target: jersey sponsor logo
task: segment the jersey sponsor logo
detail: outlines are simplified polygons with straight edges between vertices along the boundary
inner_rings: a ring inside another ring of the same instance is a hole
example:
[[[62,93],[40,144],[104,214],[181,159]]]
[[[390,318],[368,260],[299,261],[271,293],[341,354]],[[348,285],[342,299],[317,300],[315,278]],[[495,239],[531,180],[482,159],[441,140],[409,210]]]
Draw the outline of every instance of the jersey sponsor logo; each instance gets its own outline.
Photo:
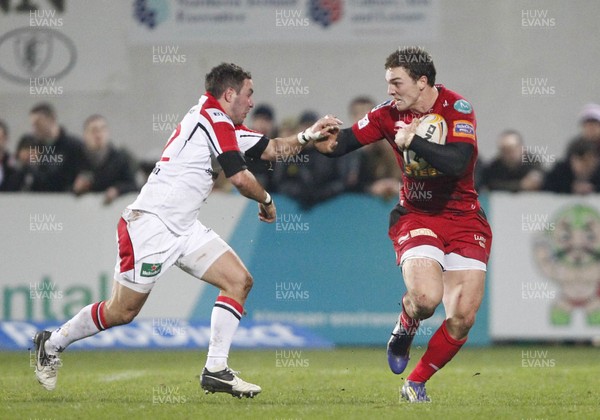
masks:
[[[162,263],[142,263],[142,265],[140,275],[143,277],[153,277],[157,275],[161,272],[162,267]]]
[[[474,239],[479,245],[480,246],[485,249],[486,245],[486,239],[484,236],[480,235],[474,234]]]
[[[457,100],[454,104],[454,109],[461,113],[465,114],[469,114],[472,113],[472,108],[471,104],[467,101],[463,99],[459,99],[461,100]]]
[[[358,121],[358,128],[361,129],[362,129],[369,124],[370,120],[369,122],[368,114],[363,117],[363,118]]]
[[[227,123],[233,125],[231,120],[229,116],[222,111],[214,108],[207,108],[206,111],[213,123],[217,123],[222,122]]]
[[[437,236],[432,230],[425,228],[417,228],[419,229],[414,229],[409,232],[411,236],[411,237],[422,236],[429,236],[437,238]]]
[[[455,120],[453,128],[453,135],[457,137],[464,137],[468,138],[475,139],[475,130],[474,126],[471,121],[463,120]]]

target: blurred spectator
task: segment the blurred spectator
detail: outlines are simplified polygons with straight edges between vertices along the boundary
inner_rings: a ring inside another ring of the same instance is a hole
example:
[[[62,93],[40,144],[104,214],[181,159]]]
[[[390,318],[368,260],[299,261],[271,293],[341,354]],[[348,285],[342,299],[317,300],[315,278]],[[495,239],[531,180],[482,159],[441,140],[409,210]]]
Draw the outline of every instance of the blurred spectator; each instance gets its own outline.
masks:
[[[518,131],[512,129],[503,131],[498,138],[497,145],[498,148],[496,157],[487,165],[483,165],[481,176],[481,188],[488,189],[494,191],[510,191],[512,192],[538,190],[542,187],[544,175],[541,160],[535,156],[528,153],[525,148],[522,136]]]
[[[0,191],[10,191],[14,189],[11,182],[15,175],[16,170],[14,162],[7,149],[9,138],[9,130],[7,124],[2,120],[0,120]]]
[[[12,191],[33,191],[36,180],[40,179],[39,167],[36,163],[39,159],[38,147],[39,143],[30,133],[22,136],[17,146],[16,153],[16,170],[9,182],[10,185],[7,188]]]
[[[255,107],[251,115],[248,127],[249,128],[262,134],[269,138],[274,138],[278,137],[278,131],[275,122],[275,115],[273,109],[270,105],[262,104]],[[256,159],[246,156],[246,163],[248,168],[255,176],[262,185],[268,185],[272,175],[272,163],[269,161],[264,161],[260,159]],[[231,190],[229,183],[222,173],[216,181],[216,185],[219,189],[226,190]]]
[[[81,170],[75,179],[73,186],[74,193],[80,195],[89,192],[104,192],[104,203],[109,204],[120,195],[137,190],[132,162],[129,156],[125,151],[117,150],[110,142],[110,134],[107,120],[101,115],[96,114],[87,118],[84,123],[84,149],[85,161],[81,166]]]
[[[307,209],[325,200],[347,191],[351,188],[353,168],[357,167],[358,159],[344,159],[353,155],[332,160],[316,151],[311,143],[297,155],[288,157],[275,165],[271,184],[269,188],[271,191],[285,195],[296,200],[302,208]],[[301,131],[313,125],[318,119],[318,115],[311,111],[306,111],[300,117],[297,131]]]
[[[579,139],[570,145],[567,153],[567,157],[564,161],[559,161],[547,175],[544,181],[543,190],[561,193],[586,194],[596,192],[600,192],[600,156],[598,149],[594,143],[584,139]]]
[[[581,130],[579,138],[586,140],[595,142],[600,149],[600,105],[591,103],[584,106],[580,114]]]
[[[360,192],[366,192],[387,199],[398,196],[399,190],[399,182],[401,179],[401,171],[394,154],[387,142],[381,141],[363,147],[357,151],[360,161],[360,167],[357,181],[354,183],[355,187],[354,190]],[[352,124],[356,123],[372,110],[375,106],[375,102],[371,98],[364,96],[360,96],[355,98],[350,102],[348,110]]]
[[[250,121],[249,128],[263,134],[269,138],[274,138],[278,137],[278,132],[275,121],[275,116],[273,108],[270,105],[262,104],[255,107],[252,112]]]
[[[21,164],[31,166],[32,168],[22,168],[29,176],[33,176],[29,185],[22,185],[17,189],[26,190],[51,192],[70,191],[76,176],[84,160],[83,145],[81,140],[66,133],[65,129],[58,124],[56,113],[52,105],[45,103],[39,103],[30,110],[30,121],[33,131],[34,145],[30,145],[29,160],[21,159]],[[29,136],[25,136],[21,143],[30,144],[31,140]],[[24,148],[20,147],[21,152],[26,154]],[[24,182],[28,178],[23,178]]]

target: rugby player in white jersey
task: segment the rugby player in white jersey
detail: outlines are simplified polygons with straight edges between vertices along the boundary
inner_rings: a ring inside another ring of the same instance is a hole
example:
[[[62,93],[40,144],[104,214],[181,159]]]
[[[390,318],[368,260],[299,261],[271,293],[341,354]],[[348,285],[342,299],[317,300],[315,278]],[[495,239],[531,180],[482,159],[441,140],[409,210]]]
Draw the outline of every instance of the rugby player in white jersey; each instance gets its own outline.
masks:
[[[214,172],[210,158],[216,159],[227,177],[242,195],[258,202],[258,218],[271,224],[276,218],[275,204],[269,194],[246,168],[244,155],[267,160],[298,153],[308,142],[335,131],[341,122],[334,117],[326,116],[297,136],[275,139],[269,139],[244,127],[243,120],[253,106],[253,86],[251,75],[235,64],[224,63],[213,68],[205,77],[206,92],[185,116],[167,142],[161,157],[135,201],[124,210],[117,229],[118,253],[112,295],[109,300],[90,304],[55,331],[39,331],[33,339],[36,349],[36,377],[44,388],[51,391],[56,386],[60,355],[71,343],[96,334],[106,329],[131,322],[140,311],[156,281],[174,264],[193,276],[217,287],[221,291],[211,313],[211,333],[206,364],[201,375],[201,386],[207,392],[224,392],[240,397],[252,397],[261,392],[261,387],[243,380],[229,367],[227,361],[231,343],[243,312],[243,307],[253,283],[252,277],[234,251],[213,231],[198,220],[199,209],[211,192]]]

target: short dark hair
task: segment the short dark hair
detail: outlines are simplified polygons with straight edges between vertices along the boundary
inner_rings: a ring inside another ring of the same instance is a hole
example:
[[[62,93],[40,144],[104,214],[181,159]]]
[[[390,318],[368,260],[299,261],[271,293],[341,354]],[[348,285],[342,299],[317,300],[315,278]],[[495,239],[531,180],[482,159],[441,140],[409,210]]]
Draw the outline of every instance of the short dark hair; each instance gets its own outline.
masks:
[[[436,71],[431,55],[422,48],[420,47],[406,47],[393,51],[387,58],[385,64],[385,69],[391,69],[396,67],[400,67],[404,68],[411,78],[415,81],[421,77],[426,76],[428,81],[428,85],[433,87],[435,83]]]
[[[92,114],[86,118],[83,124],[83,128],[86,129],[90,123],[91,123],[97,120],[102,120],[107,121],[105,117],[103,115],[97,114]]]
[[[7,138],[9,137],[9,129],[7,124],[4,120],[0,119],[0,130],[2,130]]]
[[[216,98],[219,98],[230,86],[239,94],[245,79],[251,79],[251,74],[235,64],[231,63],[223,63],[211,69],[211,70],[205,77],[205,90]]]
[[[253,112],[252,115],[253,118],[261,117],[267,119],[271,121],[274,120],[274,112],[273,108],[269,105],[265,104],[262,104],[255,107]]]
[[[355,105],[361,105],[372,104],[374,107],[375,103],[374,101],[371,97],[367,96],[357,96],[350,101],[349,107],[351,107]]]
[[[578,139],[569,146],[567,150],[567,155],[569,159],[574,156],[581,157],[589,154],[593,154],[598,156],[598,148],[596,144],[592,141],[587,140],[583,139]]]
[[[53,106],[49,103],[42,102],[44,103],[39,103],[33,106],[30,111],[30,114],[38,113],[43,115],[54,120],[56,119],[56,112]]]

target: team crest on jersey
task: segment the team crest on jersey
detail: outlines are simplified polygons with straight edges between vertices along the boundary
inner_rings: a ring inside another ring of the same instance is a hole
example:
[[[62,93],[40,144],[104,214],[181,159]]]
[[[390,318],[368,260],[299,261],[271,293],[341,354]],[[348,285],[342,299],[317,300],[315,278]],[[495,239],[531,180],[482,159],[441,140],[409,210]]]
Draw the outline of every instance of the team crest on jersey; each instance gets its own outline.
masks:
[[[459,99],[461,100],[457,100],[454,104],[454,109],[461,113],[465,114],[469,114],[472,113],[472,108],[471,104],[467,101],[463,99]]]
[[[475,130],[474,125],[470,121],[464,120],[459,120],[455,121],[454,120],[453,135],[456,137],[464,137],[468,138],[475,139]]]
[[[207,114],[209,115],[213,123],[223,122],[232,124],[230,117],[222,111],[215,108],[210,108],[206,109]]]
[[[363,118],[359,120],[357,124],[358,124],[358,128],[361,129],[368,125],[370,121],[369,122],[368,114],[363,117]]]

